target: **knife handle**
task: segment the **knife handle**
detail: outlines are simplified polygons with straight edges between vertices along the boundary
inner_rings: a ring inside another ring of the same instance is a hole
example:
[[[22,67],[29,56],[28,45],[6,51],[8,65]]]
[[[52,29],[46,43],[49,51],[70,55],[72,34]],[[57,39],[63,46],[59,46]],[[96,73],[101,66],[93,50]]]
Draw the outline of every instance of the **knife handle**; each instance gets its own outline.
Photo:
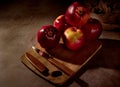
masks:
[[[75,71],[73,71],[63,64],[59,62],[53,58],[48,58],[48,61],[54,65],[65,73],[70,76],[73,76],[74,72]]]
[[[48,68],[43,65],[40,61],[30,54],[28,53],[26,53],[26,56],[28,57],[26,57],[31,64],[40,72],[45,76],[48,76],[49,75],[48,70],[49,72]]]
[[[33,46],[34,47],[32,47],[34,51],[38,53],[38,54],[46,59],[52,64],[54,65],[61,70],[67,74],[67,75],[72,76],[74,73],[74,71],[73,71],[63,64],[54,59],[53,57],[46,53],[37,48]]]

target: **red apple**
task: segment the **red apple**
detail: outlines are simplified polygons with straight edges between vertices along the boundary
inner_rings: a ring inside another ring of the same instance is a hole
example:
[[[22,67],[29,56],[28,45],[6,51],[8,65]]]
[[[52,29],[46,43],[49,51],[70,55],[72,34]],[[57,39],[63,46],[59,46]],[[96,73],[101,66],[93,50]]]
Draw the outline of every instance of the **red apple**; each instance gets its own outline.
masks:
[[[90,18],[87,23],[83,26],[83,30],[85,37],[86,35],[86,40],[89,41],[93,41],[98,39],[102,32],[102,25],[99,20],[91,18]]]
[[[58,30],[54,27],[51,25],[45,25],[47,26],[43,26],[38,30],[37,35],[37,40],[38,42],[41,46],[42,47],[46,49],[51,49],[57,46],[59,42],[60,38],[60,34]]]
[[[63,32],[66,28],[70,27],[70,24],[67,23],[65,19],[65,15],[60,15],[54,20],[53,25],[55,27],[60,31]]]
[[[75,2],[71,4],[67,9],[65,14],[65,18],[67,22],[73,26],[75,26],[79,27],[84,25],[88,20],[90,16],[90,12],[89,11],[86,7],[82,5],[78,2]]]
[[[71,50],[79,50],[82,46],[83,48],[83,46],[85,42],[85,38],[83,33],[82,30],[76,27],[70,27],[68,28],[64,31],[63,40],[64,43],[67,48]]]

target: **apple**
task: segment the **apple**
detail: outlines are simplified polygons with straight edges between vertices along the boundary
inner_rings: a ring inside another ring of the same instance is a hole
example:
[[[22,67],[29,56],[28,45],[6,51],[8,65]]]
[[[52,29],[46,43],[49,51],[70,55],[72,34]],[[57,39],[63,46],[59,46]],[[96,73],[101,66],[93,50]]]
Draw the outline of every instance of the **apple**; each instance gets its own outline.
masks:
[[[41,47],[42,47],[49,50],[50,49],[52,49],[56,47],[59,43],[60,37],[60,33],[59,32],[54,26],[50,25],[45,25],[43,26],[38,30],[37,35],[37,40]]]
[[[67,23],[65,19],[65,15],[61,14],[63,15],[60,15],[54,20],[53,25],[55,27],[61,32],[63,32],[66,28],[70,27],[70,24]]]
[[[88,8],[78,2],[75,2],[73,3],[69,6],[68,7],[65,14],[65,18],[67,22],[73,26],[80,27],[84,25],[88,20],[90,17],[90,11],[87,9]]]
[[[88,21],[82,28],[87,41],[93,41],[98,39],[102,32],[102,26],[101,22],[97,19],[93,18],[90,18]]]
[[[63,41],[66,47],[67,48],[74,51],[77,50],[78,50],[84,46],[85,40],[84,34],[81,29],[80,29],[76,27],[71,27],[67,28],[64,32],[63,37]]]

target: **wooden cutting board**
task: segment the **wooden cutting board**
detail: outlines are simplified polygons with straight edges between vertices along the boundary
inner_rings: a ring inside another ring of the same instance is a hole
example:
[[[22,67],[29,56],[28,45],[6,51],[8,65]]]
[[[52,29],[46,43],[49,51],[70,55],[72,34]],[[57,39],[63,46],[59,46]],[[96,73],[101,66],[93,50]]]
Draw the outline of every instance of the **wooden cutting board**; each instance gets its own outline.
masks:
[[[83,48],[77,51],[72,51],[65,48],[63,44],[60,44],[55,48],[51,50],[47,51],[47,52],[53,56],[54,56],[54,59],[70,69],[75,73],[81,69],[81,67],[83,67],[95,54],[99,51],[102,46],[102,43],[99,41],[94,41],[96,42],[86,43]],[[49,70],[50,75],[49,76],[45,76],[40,73],[27,59],[24,53],[23,56],[21,58],[22,63],[26,64],[24,65],[26,66],[35,73],[44,79],[45,79],[50,82],[54,84],[62,85],[60,84],[62,84],[70,78],[71,76],[68,75],[60,69],[54,65],[52,64],[46,59],[38,54],[39,53],[34,52],[32,48],[31,49],[27,51],[29,53],[39,60],[42,63],[46,66]],[[62,73],[62,75],[57,77],[52,77],[51,74],[54,71],[61,71]],[[39,44],[37,44],[36,47],[43,51],[45,51],[45,49],[41,48]]]

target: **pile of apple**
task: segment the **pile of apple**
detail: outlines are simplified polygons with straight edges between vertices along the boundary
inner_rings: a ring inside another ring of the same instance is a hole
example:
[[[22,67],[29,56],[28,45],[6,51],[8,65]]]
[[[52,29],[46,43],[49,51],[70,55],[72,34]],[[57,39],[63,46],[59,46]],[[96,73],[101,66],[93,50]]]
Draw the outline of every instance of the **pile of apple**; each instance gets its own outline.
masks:
[[[54,20],[53,25],[46,25],[41,27],[37,33],[37,40],[38,42],[41,46],[42,47],[46,49],[52,49],[56,47],[59,43],[61,37],[66,48],[74,51],[77,50],[81,49],[85,44],[86,43],[92,42],[97,40],[101,34],[102,30],[102,26],[99,20],[90,17],[90,12],[87,7],[86,7],[78,2],[74,2],[69,6],[68,7],[65,13],[65,14],[60,15]]]

